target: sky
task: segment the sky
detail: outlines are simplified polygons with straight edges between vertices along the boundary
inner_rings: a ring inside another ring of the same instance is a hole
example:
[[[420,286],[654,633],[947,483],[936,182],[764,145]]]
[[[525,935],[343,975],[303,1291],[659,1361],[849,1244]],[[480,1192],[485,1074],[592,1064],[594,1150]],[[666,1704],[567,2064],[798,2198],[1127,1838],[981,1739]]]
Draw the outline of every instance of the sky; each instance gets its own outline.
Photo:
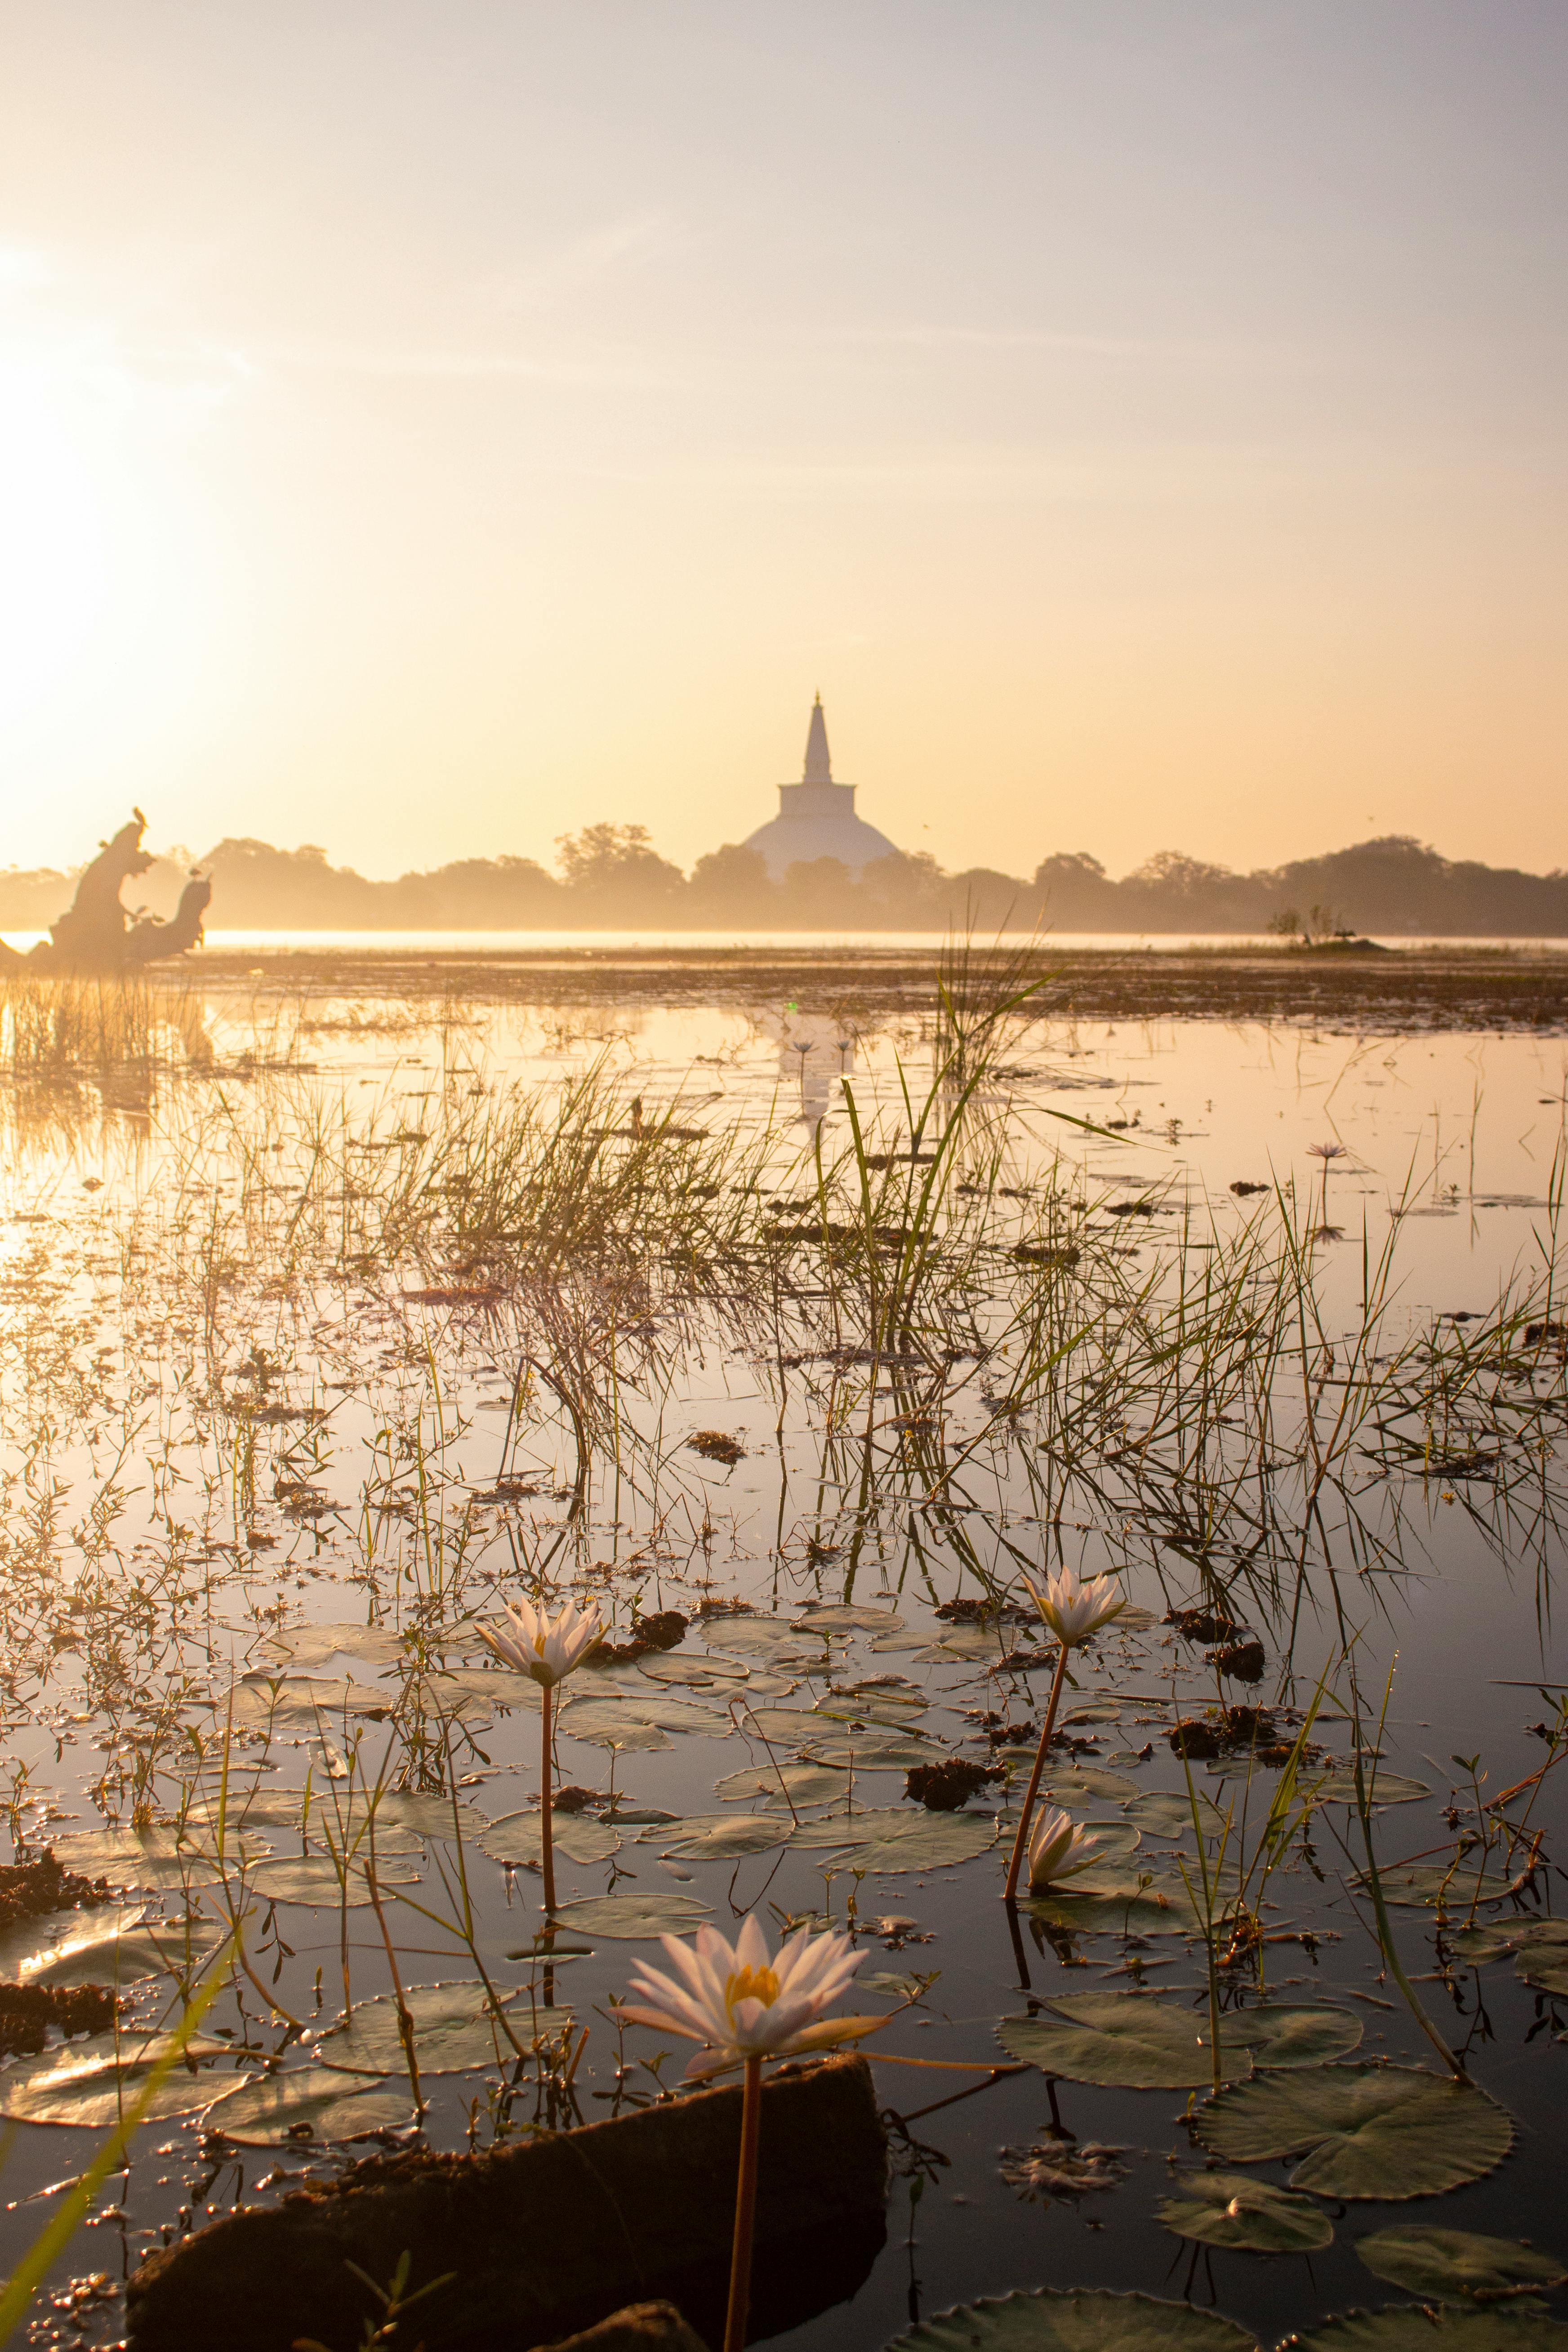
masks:
[[[556,836],[595,821],[641,822],[680,865],[765,821],[799,765],[814,692],[862,814],[910,850],[1024,874],[1054,850],[1089,851],[1119,873],[1162,847],[1251,867],[1396,831],[1490,862],[1568,866],[1567,11],[1558,0],[0,0],[0,865],[74,864],[139,802],[159,845],[250,834],[382,875],[501,852],[551,859]]]

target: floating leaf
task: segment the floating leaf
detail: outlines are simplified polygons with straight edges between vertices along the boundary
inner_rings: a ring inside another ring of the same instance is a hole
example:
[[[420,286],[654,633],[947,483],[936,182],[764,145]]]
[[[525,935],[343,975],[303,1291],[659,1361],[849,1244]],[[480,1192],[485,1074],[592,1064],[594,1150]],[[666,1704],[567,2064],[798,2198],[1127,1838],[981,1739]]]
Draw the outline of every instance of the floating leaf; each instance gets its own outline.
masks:
[[[1371,2312],[1354,2312],[1324,2323],[1305,2335],[1292,2336],[1279,2352],[1568,2352],[1568,2328],[1532,2310],[1403,2304]]]
[[[0,1932],[0,1981],[37,1981],[40,1969],[75,1947],[127,1932],[141,1922],[148,1907],[147,1899],[133,1897],[127,1902],[85,1910],[74,1907],[36,1916],[19,1918]]]
[[[168,1890],[216,1883],[223,1874],[211,1851],[211,1832],[204,1827],[185,1840],[171,1828],[108,1830],[62,1837],[54,1842],[54,1853],[63,1867],[89,1876],[106,1875],[112,1883]],[[266,1842],[252,1836],[226,1842],[233,1868],[237,1866],[241,1854],[267,1854],[271,1849]]]
[[[140,2094],[146,2074],[172,2046],[168,2035],[107,2032],[49,2048],[36,2056],[22,2059],[0,2074],[0,2115],[13,2120],[102,2129],[116,2124],[123,2108]],[[210,2071],[195,2072],[180,2059],[171,2070],[146,2113],[154,2119],[195,2112],[211,2103],[217,2080]],[[225,2042],[197,2038],[187,2046],[192,2058],[229,2053]]]
[[[261,2147],[347,2140],[381,2130],[402,2128],[409,2122],[411,2106],[409,2088],[355,2087],[352,2077],[324,2066],[310,2066],[250,2079],[216,2102],[203,2117],[204,2128],[240,2146]]]
[[[938,1759],[946,1752],[939,1743],[911,1734],[900,1735],[885,1728],[871,1728],[862,1733],[837,1729],[811,1738],[802,1750],[808,1760],[851,1767],[856,1770],[902,1769]],[[821,1725],[823,1717],[814,1715],[810,1719],[814,1725]]]
[[[837,1866],[880,1874],[932,1870],[968,1861],[996,1843],[996,1823],[988,1816],[885,1809],[841,1815],[799,1823],[787,1839],[791,1848],[829,1852]]]
[[[1043,1783],[1044,1790],[1058,1803],[1071,1810],[1091,1801],[1119,1803],[1142,1795],[1138,1783],[1125,1775],[1096,1767],[1080,1765],[1068,1769],[1048,1769]]]
[[[413,2023],[416,2061],[421,2074],[453,2073],[507,2062],[516,2055],[511,2034],[526,2051],[538,2034],[569,2021],[570,2011],[533,2007],[527,1991],[509,1993],[502,2003],[511,2032],[510,2036],[495,2016],[485,1987],[478,1979],[405,1988],[405,2002]],[[402,2070],[405,2061],[395,1997],[381,1995],[355,2005],[347,2021],[339,2021],[316,2036],[315,2054],[321,2066],[342,2073],[381,2075]]]
[[[1256,2352],[1256,2339],[1249,2332],[1216,2314],[1138,2294],[1080,2288],[1021,2292],[961,2307],[920,2323],[887,2347],[887,2352]]]
[[[709,1906],[689,1896],[672,1892],[657,1891],[645,1894],[626,1893],[581,1899],[560,1908],[554,1916],[559,1924],[569,1931],[611,1939],[651,1938],[666,1933],[689,1935],[708,1913]]]
[[[1140,2089],[1197,2088],[1212,2083],[1214,2072],[1207,2009],[1181,2009],[1150,1994],[1131,1991],[1095,1991],[1055,1999],[1050,2011],[1030,2017],[1002,2020],[996,2030],[1004,2047],[1016,2058],[1037,2065],[1048,2074],[1098,2085]],[[1221,2073],[1247,2074],[1252,2063],[1247,2045],[1230,2041],[1222,2019]]]
[[[1366,1795],[1374,1807],[1409,1802],[1431,1793],[1429,1785],[1419,1780],[1368,1766],[1363,1774]],[[1354,1805],[1357,1800],[1353,1771],[1338,1761],[1320,1779],[1314,1779],[1310,1769],[1303,1769],[1299,1783],[1300,1794],[1316,1803]]]
[[[820,1646],[805,1642],[799,1630],[787,1621],[768,1617],[744,1615],[704,1621],[700,1636],[709,1650],[735,1650],[764,1655],[773,1661],[784,1656],[809,1659],[820,1657]]]
[[[653,1683],[707,1686],[716,1685],[742,1685],[749,1679],[750,1668],[742,1662],[720,1656],[700,1657],[681,1654],[659,1654],[639,1660],[639,1672]]]
[[[1180,2238],[1222,2247],[1268,2252],[1310,2252],[1326,2247],[1333,2241],[1332,2222],[1312,2200],[1248,2176],[1221,2172],[1202,2172],[1178,2176],[1176,2193],[1157,2205],[1157,2219]]]
[[[1186,1797],[1173,1791],[1157,1790],[1140,1794],[1129,1804],[1127,1817],[1149,1836],[1170,1842],[1176,1842],[1192,1834],[1193,1825],[1192,1808]]]
[[[1331,2005],[1273,2003],[1227,2016],[1224,2023],[1225,2033],[1250,2050],[1255,2067],[1271,2071],[1321,2066],[1346,2057],[1361,2044],[1364,2030],[1362,2019]]]
[[[327,1855],[314,1854],[301,1857],[281,1858],[260,1864],[249,1874],[248,1887],[258,1897],[269,1903],[357,1907],[369,1905],[371,1898],[363,1858],[349,1862],[343,1871]],[[394,1857],[384,1864],[378,1853],[376,1869],[377,1888],[417,1882],[421,1874],[404,1858]]]
[[[1385,1900],[1399,1906],[1436,1906],[1451,1916],[1469,1913],[1474,1907],[1502,1901],[1514,1892],[1527,1873],[1510,1874],[1487,1870],[1464,1856],[1452,1864],[1426,1864],[1380,1870],[1379,1875]],[[1365,1885],[1365,1874],[1357,1874],[1356,1885]]]
[[[1568,2280],[1568,2265],[1559,2259],[1513,2241],[1424,2225],[1401,2225],[1358,2239],[1354,2249],[1363,2264],[1380,2279],[1417,2295],[1482,2300],[1511,2294],[1521,2288],[1547,2289]]]
[[[1332,2197],[1397,2201],[1418,2196],[1439,2194],[1492,2171],[1509,2151],[1514,2128],[1506,2112],[1478,2088],[1418,2068],[1334,2066],[1313,2071],[1268,2073],[1220,2094],[1199,2111],[1195,2129],[1204,2147],[1227,2161],[1256,2161],[1308,2151],[1292,2176],[1292,2185]]]
[[[413,1832],[421,1839],[437,1838],[453,1839],[459,1832],[464,1838],[475,1837],[486,1827],[488,1817],[469,1801],[460,1800],[455,1804],[449,1796],[394,1791],[382,1795],[376,1805],[378,1853],[383,1825]],[[312,1807],[312,1822],[316,1820],[317,1807]]]
[[[785,1809],[784,1790],[796,1806],[841,1801],[848,1787],[851,1774],[845,1768],[797,1762],[781,1763],[777,1770],[764,1761],[725,1775],[715,1785],[715,1794],[726,1802],[772,1802]]]
[[[1048,1926],[1088,1934],[1115,1934],[1121,1936],[1190,1935],[1199,1932],[1199,1924],[1184,1888],[1178,1883],[1173,1887],[1150,1886],[1140,1891],[1134,1881],[1113,1892],[1088,1891],[1032,1895],[1020,1906]]]
[[[617,1850],[620,1842],[616,1829],[610,1822],[584,1815],[552,1814],[552,1844],[555,1852],[579,1865],[592,1865],[608,1860]],[[480,1850],[497,1861],[518,1865],[541,1863],[542,1854],[542,1825],[538,1808],[504,1816],[491,1823],[478,1841]]]
[[[769,1707],[754,1708],[748,1706],[736,1710],[742,1730],[754,1731],[770,1743],[797,1747],[823,1728],[823,1718],[812,1710]]]
[[[659,1855],[685,1861],[726,1860],[769,1850],[784,1843],[789,1828],[788,1815],[719,1814],[693,1817],[674,1825],[673,1829],[655,1828],[644,1832],[638,1843],[656,1843]]]
[[[25,1961],[17,1972],[20,1982],[60,1990],[89,1984],[123,1987],[164,1970],[188,1980],[222,1944],[227,1932],[216,1922],[199,1920],[127,1927],[122,1916],[106,1919],[103,1912],[88,1915],[92,1928]]]
[[[811,1610],[796,1621],[796,1631],[810,1633],[843,1633],[858,1631],[887,1634],[903,1631],[905,1620],[892,1612],[858,1604],[837,1604]]]

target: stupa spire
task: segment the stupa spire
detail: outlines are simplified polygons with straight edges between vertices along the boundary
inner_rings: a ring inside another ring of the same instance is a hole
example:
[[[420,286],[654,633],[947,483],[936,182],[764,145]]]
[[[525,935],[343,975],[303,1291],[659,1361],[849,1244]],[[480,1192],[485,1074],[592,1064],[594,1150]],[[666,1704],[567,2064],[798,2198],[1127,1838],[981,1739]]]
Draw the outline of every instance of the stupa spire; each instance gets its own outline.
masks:
[[[830,784],[833,781],[825,716],[819,693],[812,709],[802,780],[808,784]]]

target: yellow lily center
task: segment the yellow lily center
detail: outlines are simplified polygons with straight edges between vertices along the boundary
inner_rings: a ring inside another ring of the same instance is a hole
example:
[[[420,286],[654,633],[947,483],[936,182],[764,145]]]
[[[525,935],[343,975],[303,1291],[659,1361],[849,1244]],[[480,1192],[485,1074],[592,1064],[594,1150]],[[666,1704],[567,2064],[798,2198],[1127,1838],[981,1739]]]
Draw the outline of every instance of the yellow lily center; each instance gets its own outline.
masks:
[[[735,2007],[741,2001],[751,1999],[769,2007],[776,2000],[779,1989],[777,1976],[770,1967],[758,1969],[743,1967],[731,1974],[727,1980],[725,1997],[727,2011],[732,2019]]]

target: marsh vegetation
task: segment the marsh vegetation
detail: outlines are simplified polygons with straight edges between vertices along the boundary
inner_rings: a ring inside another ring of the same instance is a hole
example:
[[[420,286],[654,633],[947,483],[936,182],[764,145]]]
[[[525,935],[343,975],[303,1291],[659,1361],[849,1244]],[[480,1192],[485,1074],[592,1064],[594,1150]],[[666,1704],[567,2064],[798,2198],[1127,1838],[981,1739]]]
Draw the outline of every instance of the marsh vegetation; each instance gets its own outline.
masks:
[[[799,2327],[813,2346],[879,2344],[948,2305],[1040,2287],[1136,2290],[1180,2306],[1171,2343],[1263,2343],[1360,2304],[1552,2293],[1568,1937],[1553,1915],[1565,1717],[1552,1643],[1568,1403],[1563,1076],[1552,1045],[1512,1040],[1406,1149],[1369,1088],[1415,1084],[1385,1045],[1314,1040],[1317,1154],[1279,1147],[1268,1122],[1303,1079],[1302,1044],[1214,1030],[1173,1040],[1153,1101],[1121,1042],[1055,1014],[1035,964],[955,949],[920,1014],[714,1035],[567,1020],[517,1039],[480,1008],[13,982],[0,1003],[8,1193],[0,1256],[2,1799],[19,1863],[51,1853],[76,1895],[0,1927],[0,1976],[22,1989],[103,1988],[115,2014],[85,2035],[58,2022],[0,2072],[11,2260],[139,2094],[150,2120],[92,2191],[89,2231],[57,2251],[39,2340],[114,2340],[121,2284],[149,2250],[379,2147],[484,2148],[670,2098],[675,2053],[618,2010],[656,1933],[830,1921],[868,1948],[858,1990],[889,2019],[868,2046],[896,2150],[889,2243],[855,2294]],[[1001,1885],[1058,1656],[1026,1580],[1113,1577],[1128,1605],[1069,1661],[1040,1787],[1099,1843],[1089,1867],[1005,1906]],[[510,1596],[596,1607],[605,1643],[572,1676],[552,1719],[554,1909],[543,1907],[540,1689],[486,1640]],[[1197,1148],[1227,1070],[1223,1171]],[[439,2290],[409,2324],[439,2344]]]

